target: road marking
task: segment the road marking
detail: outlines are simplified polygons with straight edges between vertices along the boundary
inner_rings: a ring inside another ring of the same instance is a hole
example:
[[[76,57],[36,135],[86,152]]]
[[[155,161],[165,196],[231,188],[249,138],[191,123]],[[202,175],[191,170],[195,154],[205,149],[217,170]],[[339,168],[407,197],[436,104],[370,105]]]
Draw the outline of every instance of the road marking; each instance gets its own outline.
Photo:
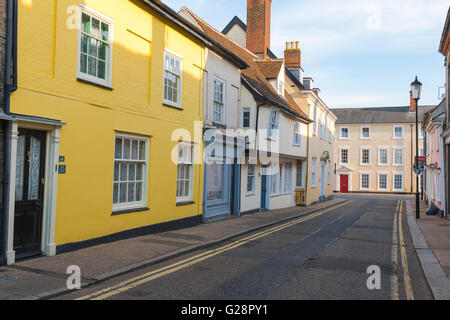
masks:
[[[401,252],[402,262],[404,277],[404,281],[407,300],[414,300],[414,296],[412,288],[411,281],[409,274],[409,271],[407,258],[406,251],[405,247],[406,247],[404,239],[402,221],[402,214],[403,204],[404,202],[402,201],[400,206],[399,213],[399,230],[400,246]]]
[[[397,215],[400,202],[401,201],[398,201],[396,211],[394,214],[393,229],[393,235],[392,256],[392,260],[394,264],[395,269],[395,273],[391,276],[391,294],[392,300],[399,300],[399,293],[398,274],[397,276],[398,268],[397,239]]]
[[[249,236],[217,249],[209,250],[205,252],[173,264],[144,274],[124,281],[116,285],[106,288],[85,296],[75,299],[76,300],[85,300],[89,299],[96,300],[103,300],[131,289],[150,281],[180,270],[230,250],[234,249],[252,241],[253,241],[289,227],[312,219],[320,216],[330,211],[353,202],[352,200],[342,203],[304,217],[297,218],[281,225],[273,227],[272,228]]]

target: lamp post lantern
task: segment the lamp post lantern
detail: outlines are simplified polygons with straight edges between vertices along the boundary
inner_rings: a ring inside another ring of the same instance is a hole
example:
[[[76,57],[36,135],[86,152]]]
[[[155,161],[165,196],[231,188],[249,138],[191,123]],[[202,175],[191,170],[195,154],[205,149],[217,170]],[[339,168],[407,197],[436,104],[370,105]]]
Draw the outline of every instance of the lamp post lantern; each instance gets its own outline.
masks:
[[[416,219],[420,219],[419,198],[419,175],[420,173],[418,169],[419,169],[418,163],[419,157],[419,143],[418,132],[419,134],[418,125],[418,102],[421,96],[422,86],[422,84],[418,79],[416,75],[415,81],[411,83],[411,88],[412,98],[413,98],[415,102],[416,124],[416,156],[415,160],[416,168]]]

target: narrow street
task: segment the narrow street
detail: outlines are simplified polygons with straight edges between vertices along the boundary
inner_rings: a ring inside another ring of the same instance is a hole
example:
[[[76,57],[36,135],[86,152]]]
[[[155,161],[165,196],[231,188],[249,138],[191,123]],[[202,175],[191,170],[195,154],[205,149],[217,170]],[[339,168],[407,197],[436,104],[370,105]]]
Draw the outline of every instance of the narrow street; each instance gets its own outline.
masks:
[[[231,300],[359,299],[382,300],[433,299],[416,255],[411,246],[411,239],[406,221],[406,210],[404,200],[391,197],[354,197],[342,205],[316,212],[216,246],[136,271],[55,299],[130,299]],[[368,266],[378,266],[381,271],[381,289],[368,290],[367,281],[371,274],[367,273]]]

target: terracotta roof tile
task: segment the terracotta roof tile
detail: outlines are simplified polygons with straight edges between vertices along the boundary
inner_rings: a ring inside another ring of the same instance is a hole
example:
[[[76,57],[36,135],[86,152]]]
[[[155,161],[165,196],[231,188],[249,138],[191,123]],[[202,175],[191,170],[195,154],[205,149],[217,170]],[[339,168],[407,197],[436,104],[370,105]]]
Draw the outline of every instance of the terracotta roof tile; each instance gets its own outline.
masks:
[[[264,60],[257,60],[256,62],[266,78],[267,79],[274,79],[278,78],[279,75],[284,62],[283,60],[275,59],[266,59]]]

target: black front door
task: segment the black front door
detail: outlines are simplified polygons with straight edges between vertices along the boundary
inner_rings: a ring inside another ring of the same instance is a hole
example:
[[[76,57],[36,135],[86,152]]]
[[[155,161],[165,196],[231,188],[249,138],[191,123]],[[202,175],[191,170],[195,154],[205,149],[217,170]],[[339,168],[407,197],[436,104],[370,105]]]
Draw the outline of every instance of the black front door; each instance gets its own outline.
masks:
[[[14,249],[16,253],[16,258],[21,258],[41,253],[41,233],[42,225],[45,158],[46,133],[42,131],[23,129],[19,129],[19,135],[17,147],[16,183],[15,194],[14,236]]]

